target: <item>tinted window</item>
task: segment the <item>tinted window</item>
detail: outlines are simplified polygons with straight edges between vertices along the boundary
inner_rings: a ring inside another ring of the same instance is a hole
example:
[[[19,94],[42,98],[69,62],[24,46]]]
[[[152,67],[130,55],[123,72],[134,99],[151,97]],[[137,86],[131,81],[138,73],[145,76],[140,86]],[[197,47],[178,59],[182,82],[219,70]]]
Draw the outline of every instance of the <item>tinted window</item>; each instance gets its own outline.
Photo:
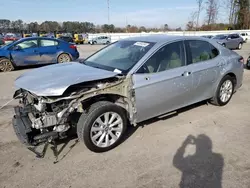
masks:
[[[240,35],[234,34],[230,37],[233,39],[236,39],[240,37],[238,36]]]
[[[215,47],[208,42],[204,41],[195,40],[191,40],[186,42],[187,47],[189,47],[190,51],[189,56],[190,56],[189,58],[191,62],[192,63],[196,63],[206,61],[211,59],[217,56],[218,56],[219,52]]]
[[[139,69],[137,73],[154,73],[172,69],[175,68],[181,67],[185,65],[185,57],[184,53],[183,42],[174,42],[163,47],[159,50],[152,56],[148,59],[144,65]]]
[[[17,44],[16,46],[19,46],[19,48],[24,49],[33,48],[37,47],[37,40],[28,40]]]
[[[58,45],[58,42],[53,40],[48,40],[42,39],[41,42],[41,46],[43,47],[50,46],[54,46]]]
[[[227,37],[227,35],[216,35],[216,36],[212,38],[216,39],[226,39]]]

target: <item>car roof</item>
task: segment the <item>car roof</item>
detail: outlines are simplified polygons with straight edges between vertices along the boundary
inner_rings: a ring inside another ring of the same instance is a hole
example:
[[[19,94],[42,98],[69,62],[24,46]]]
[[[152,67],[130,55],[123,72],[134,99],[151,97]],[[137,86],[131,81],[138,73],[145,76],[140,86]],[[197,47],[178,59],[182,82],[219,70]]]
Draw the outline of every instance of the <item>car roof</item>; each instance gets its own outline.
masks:
[[[187,36],[175,35],[159,34],[155,34],[153,35],[143,36],[133,37],[122,39],[120,40],[124,40],[139,41],[147,42],[160,43],[165,43],[177,40],[193,40],[197,39],[199,40],[203,40],[207,41],[206,39],[200,36]]]
[[[39,39],[45,39],[54,40],[58,40],[56,38],[42,37],[28,37],[20,39],[20,41],[25,40]]]

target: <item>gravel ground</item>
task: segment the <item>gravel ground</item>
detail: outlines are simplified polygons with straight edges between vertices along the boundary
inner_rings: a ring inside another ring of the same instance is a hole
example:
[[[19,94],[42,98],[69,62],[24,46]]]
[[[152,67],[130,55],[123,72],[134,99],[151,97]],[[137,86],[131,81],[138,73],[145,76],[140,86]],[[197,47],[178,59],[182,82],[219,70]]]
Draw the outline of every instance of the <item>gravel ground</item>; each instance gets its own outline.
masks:
[[[171,116],[153,119],[142,124],[135,129],[130,129],[124,142],[116,148],[107,153],[99,154],[93,153],[86,149],[84,145],[75,139],[70,140],[59,155],[59,162],[55,164],[52,149],[48,149],[44,159],[38,159],[28,150],[18,142],[11,125],[12,109],[15,102],[11,103],[1,110],[0,123],[0,187],[7,188],[25,187],[48,188],[81,188],[85,187],[94,188],[101,188],[105,187],[112,188],[138,187],[159,188],[173,188],[178,187],[181,179],[189,180],[193,179],[200,180],[202,175],[207,177],[208,182],[212,182],[209,187],[240,188],[250,188],[250,144],[249,140],[250,130],[249,116],[250,106],[249,94],[250,90],[250,71],[245,69],[243,85],[233,97],[230,103],[224,107],[218,107],[208,104],[200,103],[184,109],[179,113]],[[13,82],[19,75],[28,70],[23,69],[9,73],[0,73],[0,106],[10,100],[14,91]],[[82,45],[78,47],[82,57],[86,57],[103,46],[96,46]],[[243,49],[237,52],[247,58],[250,51],[250,44],[245,44]],[[189,134],[197,138],[195,144],[189,144],[185,148],[185,141]],[[198,184],[191,187],[199,187]],[[59,148],[63,147],[62,143]]]

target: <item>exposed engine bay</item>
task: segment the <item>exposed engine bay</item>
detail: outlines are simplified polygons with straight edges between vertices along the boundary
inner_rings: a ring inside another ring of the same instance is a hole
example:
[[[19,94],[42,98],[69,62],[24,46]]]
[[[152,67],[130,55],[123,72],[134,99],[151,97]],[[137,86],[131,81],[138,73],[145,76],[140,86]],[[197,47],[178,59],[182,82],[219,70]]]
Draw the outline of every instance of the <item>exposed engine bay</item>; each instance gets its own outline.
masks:
[[[102,98],[107,98],[116,104],[122,106],[128,113],[128,118],[132,123],[135,122],[134,113],[135,113],[134,96],[132,88],[132,79],[121,76],[117,76],[112,78],[73,85],[68,88],[62,96],[38,96],[24,89],[20,89],[16,91],[13,97],[19,100],[20,105],[15,107],[15,115],[13,119],[13,126],[18,137],[21,142],[29,146],[35,146],[41,143],[50,142],[56,139],[59,139],[67,137],[69,132],[75,128],[77,124],[76,116],[87,110],[90,104],[96,101],[102,100]]]

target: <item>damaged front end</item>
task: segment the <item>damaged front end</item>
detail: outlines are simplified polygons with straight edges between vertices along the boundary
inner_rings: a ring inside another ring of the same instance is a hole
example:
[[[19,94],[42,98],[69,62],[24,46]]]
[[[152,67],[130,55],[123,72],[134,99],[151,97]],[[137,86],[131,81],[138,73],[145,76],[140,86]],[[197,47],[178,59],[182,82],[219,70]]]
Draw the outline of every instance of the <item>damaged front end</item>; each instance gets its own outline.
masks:
[[[46,99],[42,97],[38,97],[31,93],[27,91],[20,89],[16,93],[20,93],[17,98],[19,98],[19,106],[14,107],[15,113],[13,119],[13,123],[14,129],[20,141],[27,145],[31,145],[34,146],[47,141],[51,141],[59,138],[63,138],[67,135],[64,134],[73,126],[70,121],[69,114],[74,110],[71,108],[69,109],[66,107],[70,105],[71,100],[63,100],[59,102],[52,103],[48,103]],[[16,97],[16,94],[13,96]]]
[[[17,136],[21,142],[29,146],[36,146],[42,143],[51,142],[57,139],[66,138],[71,130],[75,130],[77,123],[76,116],[87,110],[90,104],[103,98],[109,97],[109,100],[111,100],[118,105],[122,106],[128,113],[128,118],[131,123],[136,122],[134,116],[135,111],[134,100],[135,102],[134,95],[132,88],[132,81],[131,77],[126,78],[122,76],[106,79],[99,81],[94,81],[72,85],[66,90],[62,96],[39,96],[29,91],[22,89],[16,91],[13,97],[19,100],[19,105],[14,108],[15,112],[13,119],[13,126]]]

